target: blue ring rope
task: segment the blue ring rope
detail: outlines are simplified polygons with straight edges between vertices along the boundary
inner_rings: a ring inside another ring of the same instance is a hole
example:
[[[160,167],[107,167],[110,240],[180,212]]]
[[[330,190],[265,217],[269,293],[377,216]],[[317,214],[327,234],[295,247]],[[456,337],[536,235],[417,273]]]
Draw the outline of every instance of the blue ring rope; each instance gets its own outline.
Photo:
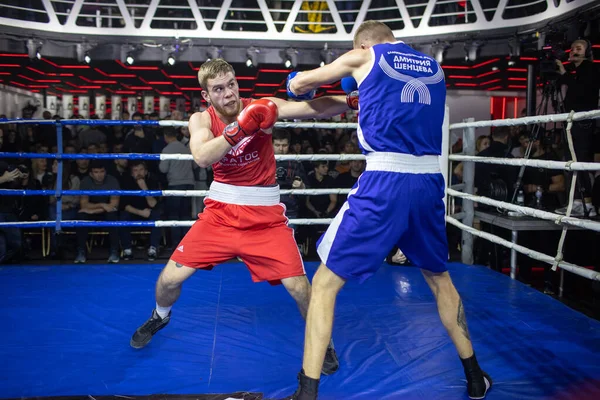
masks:
[[[160,121],[152,120],[141,120],[137,121],[131,120],[107,120],[85,119],[68,119],[44,120],[16,119],[1,118],[0,120],[0,124],[25,124],[48,125],[77,125],[116,126],[120,125],[131,126],[139,125],[144,126],[160,126]]]
[[[56,159],[60,161],[62,159],[66,160],[89,159],[131,159],[154,160],[160,160],[160,154],[127,153],[96,154],[66,154],[62,153],[58,154],[44,153],[27,153],[23,152],[19,153],[12,153],[0,152],[0,158],[12,158],[37,159],[41,158],[50,159]]]
[[[58,198],[62,196],[164,196],[163,191],[161,190],[137,190],[133,191],[125,190],[61,190],[60,192],[57,190],[40,190],[18,189],[0,189],[0,195],[5,196],[55,196]]]
[[[156,227],[156,221],[61,221],[61,228],[70,227],[125,227],[123,226],[132,227]],[[26,221],[28,222],[4,222],[0,223],[0,228],[22,228],[26,229],[35,228],[51,228],[56,226],[55,221],[48,221],[32,222]]]

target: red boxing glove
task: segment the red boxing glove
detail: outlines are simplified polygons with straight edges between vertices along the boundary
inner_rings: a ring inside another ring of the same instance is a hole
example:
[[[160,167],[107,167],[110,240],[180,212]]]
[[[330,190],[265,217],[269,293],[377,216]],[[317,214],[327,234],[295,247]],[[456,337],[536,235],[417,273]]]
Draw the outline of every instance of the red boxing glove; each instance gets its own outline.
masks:
[[[356,90],[348,94],[347,95],[346,100],[347,104],[350,108],[354,110],[358,110],[359,106],[359,92],[360,91]]]
[[[278,109],[274,102],[267,99],[259,99],[249,104],[238,116],[237,121],[228,125],[223,132],[223,135],[230,145],[234,146],[244,138],[255,134],[261,130],[269,129],[273,127],[278,118]]]

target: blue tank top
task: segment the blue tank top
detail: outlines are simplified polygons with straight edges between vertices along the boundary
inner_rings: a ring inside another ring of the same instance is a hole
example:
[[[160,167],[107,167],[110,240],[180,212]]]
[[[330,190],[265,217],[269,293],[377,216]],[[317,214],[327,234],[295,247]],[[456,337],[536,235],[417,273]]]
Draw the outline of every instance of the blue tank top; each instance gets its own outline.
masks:
[[[373,59],[371,69],[358,85],[360,95],[359,100],[358,137],[362,153],[377,152],[390,152],[410,154],[416,156],[441,154],[442,136],[442,126],[444,117],[446,90],[443,71],[440,65],[431,57],[417,51],[402,42],[375,45],[371,49]]]

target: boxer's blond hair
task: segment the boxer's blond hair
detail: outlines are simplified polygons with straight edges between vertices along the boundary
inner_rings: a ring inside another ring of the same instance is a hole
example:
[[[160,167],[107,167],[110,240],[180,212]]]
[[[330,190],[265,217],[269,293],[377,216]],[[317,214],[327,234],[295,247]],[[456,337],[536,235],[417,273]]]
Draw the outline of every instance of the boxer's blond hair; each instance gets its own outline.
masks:
[[[207,83],[209,79],[213,79],[226,74],[230,72],[235,76],[235,72],[231,64],[226,61],[222,59],[214,59],[205,62],[201,66],[198,72],[198,80],[202,89],[204,90],[208,90]]]
[[[353,41],[354,48],[359,48],[362,42],[367,41],[374,43],[380,43],[391,39],[395,39],[394,35],[391,29],[385,24],[379,21],[369,20],[364,22],[360,25],[355,33]]]

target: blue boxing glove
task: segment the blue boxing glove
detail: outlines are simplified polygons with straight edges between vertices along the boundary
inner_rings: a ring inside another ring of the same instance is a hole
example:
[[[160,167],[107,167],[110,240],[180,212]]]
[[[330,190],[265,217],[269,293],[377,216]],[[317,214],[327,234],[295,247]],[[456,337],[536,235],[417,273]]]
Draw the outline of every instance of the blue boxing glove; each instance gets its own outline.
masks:
[[[354,91],[358,90],[358,86],[356,80],[351,76],[347,77],[345,77],[341,79],[341,86],[343,91],[347,94],[349,94]]]
[[[291,91],[290,86],[292,79],[300,72],[296,71],[293,71],[288,75],[286,84],[287,94],[289,98],[296,100],[309,100],[313,99],[316,93],[316,90],[312,90],[304,94],[300,95],[298,95]]]

